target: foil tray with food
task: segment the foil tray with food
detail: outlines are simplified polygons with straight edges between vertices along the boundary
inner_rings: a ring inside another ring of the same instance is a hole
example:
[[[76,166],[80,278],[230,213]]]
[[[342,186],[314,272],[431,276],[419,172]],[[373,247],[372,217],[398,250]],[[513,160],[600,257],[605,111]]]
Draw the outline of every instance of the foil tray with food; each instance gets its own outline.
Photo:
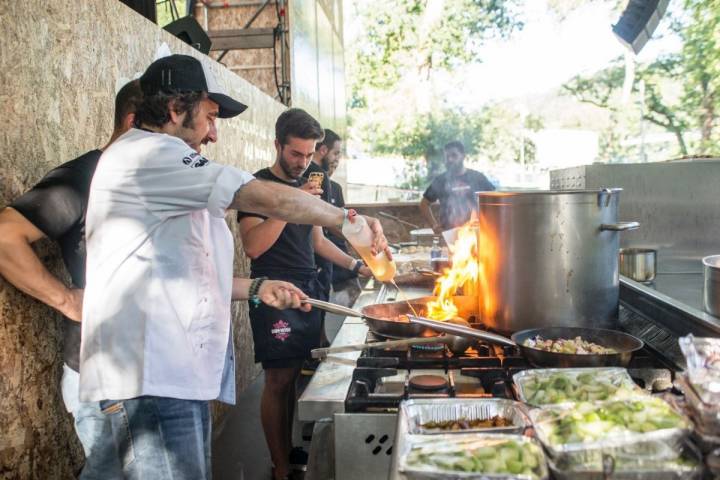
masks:
[[[423,434],[430,435],[451,433],[455,432],[462,433],[479,432],[516,433],[521,435],[531,424],[524,407],[521,403],[510,400],[497,398],[469,399],[449,398],[451,399],[422,399],[406,401],[401,404],[398,422],[404,422],[404,430],[411,434]]]
[[[448,479],[527,480],[542,480],[548,478],[548,470],[542,447],[533,439],[522,435],[463,433],[430,436],[424,435],[412,435],[408,437],[403,450],[400,454],[399,469],[408,479]]]
[[[668,446],[661,442],[643,444],[636,448],[631,448],[624,454],[618,454],[614,456],[606,455],[598,458],[594,461],[580,462],[568,457],[562,457],[556,460],[548,459],[548,464],[555,480],[604,480],[608,479],[619,480],[692,480],[702,478],[703,472],[702,455],[690,442],[686,443],[681,456],[675,457],[673,451],[668,451]]]
[[[563,457],[568,461],[585,463],[596,462],[606,454],[613,457],[632,455],[635,449],[656,443],[666,445],[667,459],[678,458],[692,427],[689,420],[662,399],[649,395],[638,395],[625,399],[600,402],[584,402],[561,406],[546,407],[530,411],[530,415],[538,437],[549,453],[556,460]]]
[[[596,368],[533,369],[513,374],[513,381],[520,400],[530,405],[539,406],[580,402],[587,401],[602,401],[622,398],[632,395],[642,394],[642,390],[633,382],[626,369],[617,367]]]

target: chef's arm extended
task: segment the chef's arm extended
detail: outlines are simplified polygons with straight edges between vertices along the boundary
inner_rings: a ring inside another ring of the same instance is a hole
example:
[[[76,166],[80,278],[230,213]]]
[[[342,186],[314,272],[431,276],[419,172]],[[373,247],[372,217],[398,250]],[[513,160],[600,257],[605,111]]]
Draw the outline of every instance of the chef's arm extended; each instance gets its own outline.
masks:
[[[345,210],[336,207],[297,188],[270,181],[252,180],[237,191],[229,208],[257,214],[291,223],[315,225],[333,228],[341,227],[345,218]],[[377,219],[370,217],[365,217],[373,233],[373,242],[372,249],[374,255],[383,250],[390,255],[381,224]]]
[[[314,227],[312,233],[313,245],[315,252],[322,257],[341,267],[352,271],[357,260],[351,256],[344,252],[333,243],[325,237],[321,227]],[[368,277],[373,274],[367,266],[361,266],[358,273],[363,276]]]
[[[81,321],[83,289],[69,288],[59,279],[47,270],[34,251],[31,244],[45,237],[44,233],[25,217],[13,208],[7,207],[0,211],[0,274],[10,283],[18,289],[55,309],[72,320]]]
[[[306,294],[292,284],[287,282],[274,280],[264,280],[261,284],[257,294],[258,298],[265,304],[278,309],[298,308],[305,311],[309,311],[311,307],[307,304],[301,303],[304,299],[308,298]],[[233,278],[232,295],[232,300],[248,300],[250,287],[253,281],[252,279],[240,278]]]

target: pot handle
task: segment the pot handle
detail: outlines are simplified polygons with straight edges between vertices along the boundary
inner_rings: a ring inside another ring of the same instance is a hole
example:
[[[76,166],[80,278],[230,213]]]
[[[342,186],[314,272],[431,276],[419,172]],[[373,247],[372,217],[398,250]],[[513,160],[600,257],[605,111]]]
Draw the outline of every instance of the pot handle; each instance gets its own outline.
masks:
[[[620,222],[612,224],[600,224],[600,231],[625,231],[632,230],[636,229],[640,227],[640,222],[630,221],[632,222]]]

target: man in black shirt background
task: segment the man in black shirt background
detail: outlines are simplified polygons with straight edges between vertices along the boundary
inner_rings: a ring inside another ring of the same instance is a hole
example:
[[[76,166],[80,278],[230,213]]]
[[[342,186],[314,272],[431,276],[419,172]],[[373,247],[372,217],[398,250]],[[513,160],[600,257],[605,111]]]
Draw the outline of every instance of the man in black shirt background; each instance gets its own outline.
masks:
[[[250,309],[256,360],[262,364],[265,374],[265,382],[261,400],[261,420],[274,468],[273,477],[282,480],[290,473],[290,457],[292,453],[292,424],[295,401],[295,384],[304,360],[308,358],[311,349],[319,346],[321,331],[320,310],[314,309],[308,312],[297,310],[279,310],[260,305]],[[291,224],[281,220],[239,211],[238,216],[244,251],[251,259],[251,277],[290,281],[312,298],[317,298],[321,292],[314,258],[316,253],[324,259],[370,276],[371,272],[359,262],[340,250],[324,236],[322,228],[310,225]],[[293,108],[281,114],[276,123],[276,161],[271,167],[262,169],[254,174],[257,179],[276,182],[302,189],[311,194],[320,195],[320,189],[302,177],[316,149],[316,143],[323,138],[324,133],[319,123],[304,110]]]
[[[115,101],[114,130],[108,143],[101,149],[93,150],[50,171],[32,188],[0,212],[0,274],[18,289],[57,310],[63,315],[63,360],[62,395],[67,410],[73,414],[76,432],[82,444],[86,460],[80,479],[122,479],[122,470],[117,459],[109,419],[100,410],[98,402],[79,402],[79,356],[83,289],[85,285],[85,217],[91,180],[103,150],[132,127],[136,109],[142,97],[138,81],[131,81],[117,93]],[[47,270],[31,247],[34,242],[46,237],[58,242],[64,263],[73,283],[69,287]]]
[[[465,151],[463,144],[457,140],[445,145],[444,152],[446,171],[435,178],[425,192],[420,203],[420,210],[423,216],[437,234],[443,231],[458,227],[470,220],[473,212],[477,212],[477,203],[474,193],[480,191],[491,191],[496,189],[483,174],[474,170],[468,169],[464,167]],[[437,200],[440,204],[440,218],[438,222],[435,218],[430,207]]]
[[[342,143],[340,137],[333,131],[329,129],[324,129],[324,136],[322,141],[318,142],[312,159],[302,176],[307,179],[313,173],[322,173],[323,177],[321,185],[322,192],[319,197],[328,203],[332,203],[333,193],[332,185],[327,171],[329,163],[339,158],[342,148]],[[329,300],[330,292],[332,286],[333,264],[321,256],[316,254],[315,261],[318,272],[318,281],[320,285],[319,298],[326,301]],[[324,326],[325,314],[324,310],[321,314],[321,337],[320,346],[329,346],[329,344]],[[330,235],[328,229],[322,229],[325,236],[330,239]]]

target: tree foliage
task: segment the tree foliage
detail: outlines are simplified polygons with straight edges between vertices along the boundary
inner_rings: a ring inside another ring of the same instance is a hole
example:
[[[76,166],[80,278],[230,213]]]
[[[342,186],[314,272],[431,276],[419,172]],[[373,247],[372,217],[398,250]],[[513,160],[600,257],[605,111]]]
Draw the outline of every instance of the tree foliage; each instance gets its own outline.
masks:
[[[679,153],[689,155],[691,147],[697,153],[717,152],[720,136],[717,125],[720,114],[720,0],[685,0],[682,11],[672,17],[672,28],[683,41],[682,49],[678,53],[665,55],[648,64],[637,65],[633,93],[639,94],[643,84],[644,89],[642,101],[644,105],[643,119],[673,134],[677,141]],[[609,67],[592,76],[577,76],[563,86],[563,90],[581,101],[617,112],[627,107],[618,100],[626,72],[619,58]],[[689,146],[688,133],[692,131],[700,131],[700,142]]]

